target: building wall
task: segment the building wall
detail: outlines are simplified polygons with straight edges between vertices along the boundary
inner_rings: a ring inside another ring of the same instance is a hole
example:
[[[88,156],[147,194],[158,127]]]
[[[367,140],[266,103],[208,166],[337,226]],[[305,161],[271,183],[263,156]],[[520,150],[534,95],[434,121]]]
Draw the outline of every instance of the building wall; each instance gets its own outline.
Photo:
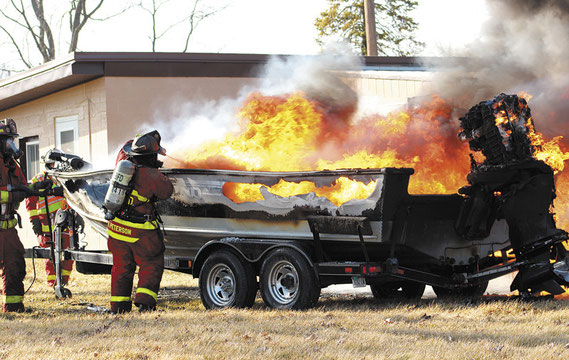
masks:
[[[106,79],[100,78],[44,97],[18,106],[11,109],[0,112],[0,119],[7,118],[12,118],[16,121],[20,137],[39,136],[40,154],[44,154],[49,149],[55,147],[55,121],[56,117],[73,116],[78,116],[79,149],[77,154],[90,162],[96,162],[102,158],[99,149],[107,149],[106,98],[104,83]]]
[[[96,163],[107,158],[106,109],[105,79],[102,78],[67,89],[4,111],[0,112],[0,119],[12,118],[16,121],[20,137],[38,136],[41,156],[49,149],[55,147],[55,117],[77,116],[78,120],[79,149],[78,154],[87,161]],[[23,228],[18,230],[19,235],[26,248],[37,245],[36,237],[30,227],[28,215],[23,202],[21,202],[18,212],[22,217]],[[105,241],[95,234],[90,232],[88,234],[90,243],[96,247],[106,247]]]
[[[77,115],[79,122],[79,149],[78,154],[88,161],[103,166],[110,164],[109,160],[123,143],[141,131],[153,128],[160,130],[167,131],[172,119],[180,115],[180,108],[190,102],[197,105],[228,98],[235,98],[243,88],[254,83],[257,79],[249,78],[159,78],[107,77],[94,80],[44,97],[1,112],[0,119],[10,117],[16,120],[21,137],[39,136],[40,154],[55,146],[55,117]],[[430,75],[424,72],[373,71],[349,72],[342,79],[359,95],[361,107],[374,109],[379,112],[385,112],[406,103],[409,98],[426,95],[430,90]]]
[[[253,83],[257,80],[252,78],[162,78],[108,77],[106,81],[108,132],[108,140],[109,152],[113,154],[129,139],[133,138],[138,133],[155,129],[162,133],[178,131],[173,126],[174,120],[178,120],[182,115],[184,107],[191,103],[197,106],[226,98],[236,98],[242,88]]]
[[[226,98],[235,99],[246,86],[254,84],[258,79],[248,78],[165,78],[106,77],[105,84],[107,97],[108,139],[108,150],[112,157],[125,142],[141,132],[157,129],[162,133],[177,131],[171,128],[174,119],[179,120],[183,108],[189,103],[199,106]],[[430,90],[429,81],[431,76],[425,72],[415,71],[400,72],[396,71],[364,71],[347,73],[342,77],[344,82],[359,95],[361,108],[365,111],[384,113],[407,103],[408,98],[426,95]]]
[[[347,72],[344,81],[359,95],[359,106],[361,111],[366,112],[371,112],[383,114],[405,105],[410,98],[421,97],[429,94],[432,90],[431,79],[433,74],[422,71],[362,71],[360,72]]]

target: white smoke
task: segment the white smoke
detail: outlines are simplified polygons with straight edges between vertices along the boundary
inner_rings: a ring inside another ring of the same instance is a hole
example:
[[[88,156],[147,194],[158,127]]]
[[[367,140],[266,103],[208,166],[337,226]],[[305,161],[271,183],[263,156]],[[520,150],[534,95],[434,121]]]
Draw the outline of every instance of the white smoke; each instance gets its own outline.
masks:
[[[235,98],[224,98],[217,101],[212,100],[205,103],[200,103],[188,102],[174,106],[178,112],[174,118],[169,121],[170,125],[164,130],[159,130],[162,136],[162,144],[167,150],[168,154],[174,154],[194,149],[199,149],[199,146],[210,141],[220,141],[230,132],[238,131],[237,111],[245,96],[239,93]]]
[[[317,100],[327,105],[340,107],[354,105],[357,101],[356,94],[339,79],[336,72],[355,71],[360,71],[364,65],[361,57],[353,55],[347,44],[341,43],[334,43],[328,45],[322,54],[317,56],[297,56],[284,58],[273,57],[262,73],[261,93],[268,96],[284,94],[302,91],[311,99]]]
[[[163,143],[169,154],[173,154],[195,150],[199,151],[200,146],[211,141],[220,141],[228,134],[240,131],[238,113],[248,95],[254,92],[258,92],[265,96],[275,96],[291,94],[299,91],[305,93],[309,99],[317,100],[326,107],[334,108],[357,105],[357,94],[335,76],[335,71],[353,70],[358,72],[362,67],[361,57],[353,56],[346,46],[336,45],[329,48],[319,56],[293,56],[285,57],[273,56],[267,64],[259,73],[259,78],[251,81],[248,85],[244,85],[234,96],[217,100],[211,100],[206,103],[200,102],[173,102],[167,112],[174,115],[169,119],[167,127],[154,125],[144,126],[151,130],[155,128],[159,130],[163,138]],[[158,110],[154,115],[156,125],[164,122],[164,114]]]

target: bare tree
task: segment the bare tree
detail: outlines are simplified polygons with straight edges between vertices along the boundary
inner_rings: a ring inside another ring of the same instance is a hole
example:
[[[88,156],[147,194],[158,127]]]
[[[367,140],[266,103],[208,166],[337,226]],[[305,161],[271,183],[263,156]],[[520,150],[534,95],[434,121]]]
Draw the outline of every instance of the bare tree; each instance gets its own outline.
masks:
[[[141,0],[139,7],[144,11],[150,15],[152,27],[150,37],[152,53],[156,51],[158,41],[164,37],[168,33],[175,28],[182,28],[184,33],[184,46],[182,52],[187,52],[191,37],[198,26],[202,21],[226,8],[224,7],[214,9],[203,7],[200,0],[184,1],[184,5],[188,6],[186,10],[177,12],[185,14],[166,26],[160,26],[160,22],[161,18],[160,14],[165,13],[164,8],[174,0],[151,0],[145,1]]]
[[[50,22],[42,0],[31,0],[27,1],[21,0],[10,0],[6,9],[0,9],[0,14],[3,18],[16,25],[16,27],[23,31],[27,38],[31,37],[33,43],[45,62],[55,59],[57,53],[56,44],[53,31],[55,24]],[[85,0],[69,0],[64,7],[57,3],[59,10],[63,8],[64,14],[62,17],[68,16],[70,36],[68,52],[72,52],[76,50],[78,45],[80,32],[88,21],[93,18],[93,14],[99,10],[105,0],[97,0],[93,1]],[[34,63],[30,60],[25,48],[26,42],[22,42],[15,36],[15,32],[4,25],[0,25],[0,29],[7,35],[10,41],[24,65],[30,69]],[[88,1],[92,6],[88,11],[87,6]]]
[[[156,52],[156,45],[157,41],[161,38],[173,27],[178,24],[173,24],[167,27],[163,32],[157,33],[157,23],[158,13],[161,7],[171,0],[162,0],[164,1],[156,0],[151,0],[151,7],[146,7],[146,5],[141,1],[139,5],[141,9],[150,14],[152,25],[152,34],[150,38],[152,46],[152,52]]]
[[[187,33],[184,47],[183,52],[187,52],[190,38],[200,22],[221,10],[225,9],[225,7],[217,10],[205,11],[198,11],[198,6],[199,0],[195,0],[195,2],[190,14],[184,22],[186,25]]]
[[[97,0],[99,1],[91,11],[87,11],[86,6],[87,0],[71,0],[71,10],[70,8],[69,13],[71,36],[71,40],[69,46],[69,52],[74,52],[77,48],[79,37],[80,32],[83,28],[87,21],[92,18],[93,14],[98,10],[99,10],[104,0]]]

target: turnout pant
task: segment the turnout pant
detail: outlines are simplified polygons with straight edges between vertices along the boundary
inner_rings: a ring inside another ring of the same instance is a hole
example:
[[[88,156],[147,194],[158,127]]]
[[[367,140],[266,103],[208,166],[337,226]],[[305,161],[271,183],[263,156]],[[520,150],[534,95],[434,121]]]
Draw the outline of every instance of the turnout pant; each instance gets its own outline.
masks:
[[[55,271],[55,266],[51,260],[52,259],[46,259],[45,264],[45,269],[47,278],[47,282],[49,286],[54,286],[56,278]],[[65,260],[61,262],[62,271],[62,280],[63,286],[67,284],[71,273],[73,268],[74,260]],[[48,248],[51,246],[47,243],[51,241],[51,238],[44,235],[38,235],[38,239],[40,247],[44,248]],[[66,248],[70,247],[70,236],[64,233],[61,237],[62,241],[62,248]]]
[[[135,305],[146,305],[150,307],[156,306],[158,292],[164,268],[164,253],[165,249],[160,231],[156,229],[141,232],[140,238],[135,242],[121,240],[108,236],[108,247],[113,256],[113,265],[111,273],[111,309],[112,313],[131,311],[131,297],[134,273],[138,264],[139,268],[137,289],[134,301]]]
[[[3,311],[24,311],[23,301],[24,289],[23,281],[26,274],[26,267],[24,257],[25,251],[15,228],[8,228],[10,229],[0,230],[0,267],[3,283],[2,291],[3,299]]]

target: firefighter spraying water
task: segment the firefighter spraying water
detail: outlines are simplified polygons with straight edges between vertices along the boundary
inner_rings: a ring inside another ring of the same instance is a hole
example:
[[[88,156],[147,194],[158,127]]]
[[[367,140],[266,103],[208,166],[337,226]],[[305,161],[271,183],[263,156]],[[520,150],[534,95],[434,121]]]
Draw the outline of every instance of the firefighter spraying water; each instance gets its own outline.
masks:
[[[165,150],[160,145],[161,138],[157,130],[146,134],[137,136],[134,140],[127,142],[121,150],[117,158],[117,167],[113,173],[111,182],[105,197],[104,205],[108,222],[108,247],[113,255],[113,266],[111,274],[111,313],[130,312],[132,304],[131,297],[133,277],[137,264],[140,268],[138,275],[139,279],[134,302],[141,312],[156,309],[157,295],[164,268],[164,251],[163,236],[159,228],[160,219],[154,204],[156,200],[169,198],[173,190],[170,180],[158,171],[162,164],[157,158],[157,154],[165,154]]]

